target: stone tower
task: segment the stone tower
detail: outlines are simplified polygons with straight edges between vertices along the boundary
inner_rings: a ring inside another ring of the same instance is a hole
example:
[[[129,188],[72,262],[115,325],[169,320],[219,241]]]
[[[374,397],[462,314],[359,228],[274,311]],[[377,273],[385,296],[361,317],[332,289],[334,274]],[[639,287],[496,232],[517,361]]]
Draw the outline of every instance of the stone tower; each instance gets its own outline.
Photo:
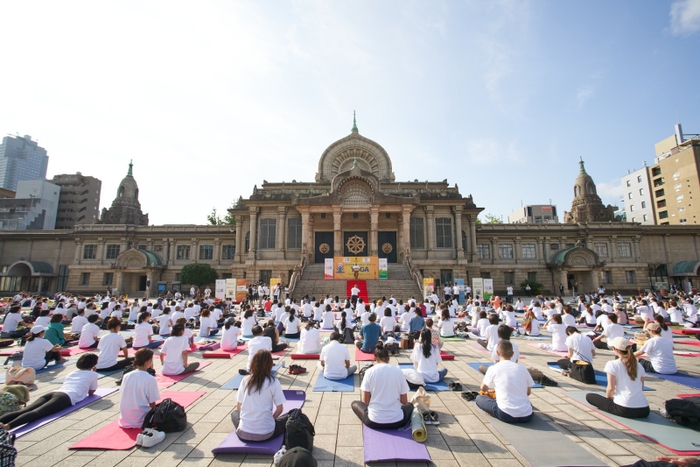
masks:
[[[118,187],[117,195],[109,209],[103,208],[99,223],[108,224],[148,225],[148,214],[143,214],[138,198],[139,190],[132,173],[133,163],[130,161],[128,172]]]
[[[601,222],[616,221],[614,213],[617,208],[610,205],[604,206],[600,198],[597,194],[596,186],[590,175],[585,170],[584,163],[581,158],[579,162],[580,167],[580,171],[575,181],[574,188],[574,198],[572,204],[571,212],[565,212],[564,217],[565,224],[573,224],[593,222]]]

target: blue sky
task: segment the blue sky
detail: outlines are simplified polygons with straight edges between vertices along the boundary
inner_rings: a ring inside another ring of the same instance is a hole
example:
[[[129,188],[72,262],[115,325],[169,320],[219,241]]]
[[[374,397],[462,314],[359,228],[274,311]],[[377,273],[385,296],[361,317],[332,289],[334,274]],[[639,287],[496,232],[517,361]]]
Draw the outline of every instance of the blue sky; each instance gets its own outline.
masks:
[[[679,114],[685,133],[700,133],[700,0],[563,2],[559,1],[338,1],[236,2],[223,0],[195,2],[2,2],[0,40],[5,50],[0,83],[0,132],[33,136],[50,153],[49,175],[79,171],[103,180],[102,206],[109,206],[132,158],[142,206],[153,224],[203,223],[213,206],[222,211],[240,195],[247,197],[263,181],[313,181],[324,148],[350,133],[353,110],[357,110],[359,133],[381,144],[391,156],[397,180],[447,180],[489,213],[505,217],[521,204],[556,203],[561,215],[571,204],[579,157],[583,157],[605,203],[616,203],[622,191],[618,177],[654,159],[654,144],[672,134]]]

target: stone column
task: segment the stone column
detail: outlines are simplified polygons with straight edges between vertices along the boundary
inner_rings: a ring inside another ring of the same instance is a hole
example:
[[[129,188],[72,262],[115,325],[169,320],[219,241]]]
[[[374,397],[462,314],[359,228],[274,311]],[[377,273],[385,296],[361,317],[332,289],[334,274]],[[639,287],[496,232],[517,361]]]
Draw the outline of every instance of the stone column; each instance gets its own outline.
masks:
[[[694,234],[693,237],[694,241],[694,245],[696,257],[696,261],[700,260],[700,254],[698,234]]]
[[[513,246],[515,251],[513,252],[513,256],[516,264],[518,264],[522,258],[522,246],[521,237],[515,237]]]
[[[303,256],[309,253],[313,247],[312,243],[309,243],[310,238],[309,219],[310,217],[308,208],[299,206],[297,208],[301,215],[302,226],[301,239],[301,252]]]
[[[82,257],[83,241],[82,239],[76,237],[75,242],[76,242],[76,246],[74,258],[74,263],[76,264],[80,264],[80,261]]]
[[[464,246],[462,242],[462,218],[463,206],[455,206],[454,209],[455,215],[456,233],[456,237],[457,258],[460,259],[464,258]]]
[[[235,243],[235,254],[234,258],[236,263],[241,263],[244,249],[243,230],[243,226],[244,216],[240,215],[236,215],[235,218],[236,226]]]
[[[634,237],[633,238],[633,252],[634,260],[635,262],[639,262],[641,261],[639,245],[640,239],[642,237],[636,236]]]
[[[342,256],[343,249],[342,248],[342,212],[339,206],[333,206],[334,232],[334,256]]]
[[[425,206],[424,209],[426,214],[427,224],[426,228],[427,232],[427,242],[428,258],[434,258],[435,254],[434,250],[436,249],[435,238],[434,209],[434,206]]]
[[[105,252],[105,247],[106,239],[102,238],[98,238],[96,257],[99,261],[100,265],[104,264]]]
[[[33,245],[34,241],[32,240],[28,240],[27,245],[27,254],[26,252],[27,261],[32,261]]]
[[[221,263],[221,239],[219,238],[214,238],[214,244],[213,261],[218,265],[222,264]]]
[[[611,236],[610,238],[609,236],[610,245],[610,249],[609,256],[613,264],[617,258],[617,251],[616,236]]]
[[[170,264],[174,264],[176,259],[177,245],[175,241],[175,238],[170,238],[168,239],[170,246],[170,253],[169,251],[170,257]]]
[[[370,211],[371,227],[369,243],[369,256],[378,256],[378,213],[379,215],[378,207],[373,206]]]
[[[400,247],[402,252],[406,255],[410,255],[411,252],[410,247],[410,218],[413,207],[409,205],[408,206],[404,205],[402,208],[401,219],[401,223],[402,243]]]
[[[55,255],[54,263],[53,268],[54,266],[54,272],[58,274],[60,265],[62,248],[62,238],[61,240],[60,238],[56,240]]]
[[[314,227],[313,229],[315,217],[313,213],[309,213],[308,218],[308,238],[304,238],[307,243],[306,251],[308,256],[309,255],[311,260],[313,260],[313,256],[315,253],[315,244]]]
[[[664,249],[665,257],[665,261],[669,266],[670,264],[670,258],[669,249],[670,251],[669,244],[669,239],[670,235],[668,234],[664,234],[662,238],[663,238]]]
[[[249,212],[250,216],[250,246],[248,254],[248,260],[254,260],[255,258],[257,242],[257,208],[251,208]]]
[[[116,273],[115,271],[114,283],[114,287],[116,287],[118,291],[119,294],[123,294],[123,272],[121,271],[117,271]]]
[[[470,233],[471,255],[470,253],[471,261],[473,262],[477,261],[478,257],[477,252],[476,229],[476,216],[470,215],[468,216],[469,222]]]
[[[495,262],[500,260],[497,249],[498,243],[498,237],[491,237],[490,240],[491,259],[491,263],[494,264]]]
[[[277,259],[283,260],[285,256],[286,246],[284,243],[286,227],[287,207],[278,207],[277,234],[276,248],[277,254]]]

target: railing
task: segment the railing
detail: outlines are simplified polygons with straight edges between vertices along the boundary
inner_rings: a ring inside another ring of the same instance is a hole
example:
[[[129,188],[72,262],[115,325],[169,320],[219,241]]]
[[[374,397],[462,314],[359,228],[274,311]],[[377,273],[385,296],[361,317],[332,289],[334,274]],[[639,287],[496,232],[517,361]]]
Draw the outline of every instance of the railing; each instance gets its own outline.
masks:
[[[419,270],[413,267],[410,254],[408,251],[405,255],[404,263],[408,269],[411,276],[416,282],[420,291],[422,298],[425,294],[423,288],[423,278]]]
[[[296,286],[302,275],[304,270],[307,263],[307,255],[303,253],[301,263],[294,267],[294,271],[290,279],[289,292],[291,298]]]

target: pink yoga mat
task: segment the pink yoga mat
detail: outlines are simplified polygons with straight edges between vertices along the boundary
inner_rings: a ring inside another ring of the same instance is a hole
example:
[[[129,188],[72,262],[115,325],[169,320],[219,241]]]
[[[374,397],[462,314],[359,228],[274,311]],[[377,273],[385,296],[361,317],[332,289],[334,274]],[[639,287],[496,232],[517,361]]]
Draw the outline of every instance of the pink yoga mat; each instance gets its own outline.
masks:
[[[565,358],[568,356],[568,352],[563,352],[553,351],[545,349],[539,348],[539,344],[531,343],[530,344],[526,344],[529,346],[545,352],[559,356],[563,358]]]
[[[444,351],[441,351],[440,353],[442,360],[454,360],[455,357],[454,354],[449,353]]]
[[[60,350],[60,355],[65,356],[69,356],[76,355],[88,352],[93,352],[97,353],[99,351],[96,349],[82,349],[76,346],[65,349]]]
[[[374,359],[374,355],[372,354],[362,352],[359,348],[355,347],[355,361],[373,361]]]
[[[676,334],[685,335],[689,335],[700,334],[700,328],[687,328],[683,329],[672,329],[672,333]]]
[[[136,436],[142,431],[138,428],[128,429],[119,427],[118,419],[69,447],[69,449],[89,449],[112,450],[127,450],[135,447]],[[190,405],[199,398],[206,394],[206,392],[187,392],[165,391],[161,393],[161,399],[170,398],[174,401],[186,407]]]
[[[700,397],[700,393],[695,393],[697,394],[678,394],[678,397],[681,398],[687,398],[696,397]]]
[[[161,373],[156,374],[156,381],[157,379],[159,389],[164,389],[173,385],[178,382],[199,371],[203,368],[211,364],[211,362],[200,362],[199,368],[194,372],[179,375],[169,376],[164,375]]]
[[[295,360],[300,359],[314,359],[318,360],[321,356],[318,354],[291,354],[291,358]]]
[[[690,341],[684,340],[682,341],[674,341],[674,344],[688,345],[700,347],[700,341],[696,340],[695,341],[691,340]]]

